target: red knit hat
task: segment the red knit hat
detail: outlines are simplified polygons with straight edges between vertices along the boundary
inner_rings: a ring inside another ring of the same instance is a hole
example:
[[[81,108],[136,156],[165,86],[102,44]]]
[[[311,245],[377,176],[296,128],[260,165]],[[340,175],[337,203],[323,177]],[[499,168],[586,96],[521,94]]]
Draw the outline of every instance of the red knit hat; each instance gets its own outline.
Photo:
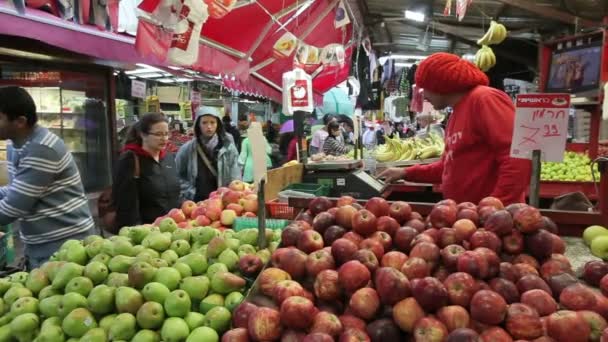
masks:
[[[415,79],[416,85],[429,91],[441,94],[446,94],[466,91],[478,85],[489,85],[489,80],[485,73],[480,70],[472,63],[463,59],[456,55],[447,53],[435,53],[423,60],[418,67],[416,72]]]

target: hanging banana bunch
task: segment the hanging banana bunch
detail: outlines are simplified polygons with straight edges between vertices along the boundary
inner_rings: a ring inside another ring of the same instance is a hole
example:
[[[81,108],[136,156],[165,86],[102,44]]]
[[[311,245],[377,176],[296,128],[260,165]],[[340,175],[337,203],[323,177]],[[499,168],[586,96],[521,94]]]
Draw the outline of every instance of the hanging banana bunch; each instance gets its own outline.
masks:
[[[494,53],[492,49],[487,45],[483,45],[481,49],[478,50],[475,56],[475,65],[480,69],[485,72],[487,71],[496,65],[496,58]]]
[[[425,159],[439,157],[443,153],[444,145],[443,138],[433,133],[431,133],[424,138],[413,138],[402,140],[398,138],[390,138],[385,136],[386,143],[378,147],[374,153],[374,156],[377,161],[383,163],[389,162],[408,161],[419,159]]]
[[[477,41],[477,44],[481,46],[486,45],[496,45],[502,43],[507,37],[508,33],[504,25],[492,20],[490,26],[488,30],[482,38]]]

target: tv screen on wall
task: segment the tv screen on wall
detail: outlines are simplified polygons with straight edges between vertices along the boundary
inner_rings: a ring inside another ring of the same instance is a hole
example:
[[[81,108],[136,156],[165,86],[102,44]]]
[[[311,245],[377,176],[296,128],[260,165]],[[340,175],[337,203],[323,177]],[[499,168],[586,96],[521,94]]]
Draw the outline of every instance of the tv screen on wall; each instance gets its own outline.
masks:
[[[585,45],[554,51],[552,57],[549,78],[547,83],[546,92],[563,92],[575,94],[579,93],[588,92],[599,91],[600,71],[601,66],[602,48],[600,43],[594,43]]]

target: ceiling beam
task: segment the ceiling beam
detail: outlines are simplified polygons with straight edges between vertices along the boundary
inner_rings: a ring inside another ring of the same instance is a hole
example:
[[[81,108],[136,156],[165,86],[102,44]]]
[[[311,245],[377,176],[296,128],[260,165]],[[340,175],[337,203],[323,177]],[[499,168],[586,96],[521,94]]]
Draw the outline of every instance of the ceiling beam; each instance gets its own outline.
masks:
[[[498,21],[503,13],[504,13],[508,6],[507,4],[503,3],[498,8],[495,13],[493,17],[494,20]]]
[[[565,11],[560,10],[549,6],[540,6],[529,0],[496,0],[499,2],[514,7],[528,11],[537,15],[573,25],[585,27],[598,27],[602,26],[602,23],[578,17]]]

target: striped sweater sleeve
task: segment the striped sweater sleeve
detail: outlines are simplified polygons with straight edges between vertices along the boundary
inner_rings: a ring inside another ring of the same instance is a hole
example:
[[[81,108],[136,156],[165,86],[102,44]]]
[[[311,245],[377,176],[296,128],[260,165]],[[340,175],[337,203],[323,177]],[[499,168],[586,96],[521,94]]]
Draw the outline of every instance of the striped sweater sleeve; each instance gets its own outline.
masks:
[[[6,191],[6,195],[0,202],[0,225],[5,225],[10,223],[19,218],[29,214],[36,203],[47,188],[54,180],[56,174],[65,169],[69,164],[69,154],[65,154],[63,158],[60,159],[56,151],[46,146],[34,144],[30,146],[28,154],[19,161],[19,167],[14,175],[11,183]]]

